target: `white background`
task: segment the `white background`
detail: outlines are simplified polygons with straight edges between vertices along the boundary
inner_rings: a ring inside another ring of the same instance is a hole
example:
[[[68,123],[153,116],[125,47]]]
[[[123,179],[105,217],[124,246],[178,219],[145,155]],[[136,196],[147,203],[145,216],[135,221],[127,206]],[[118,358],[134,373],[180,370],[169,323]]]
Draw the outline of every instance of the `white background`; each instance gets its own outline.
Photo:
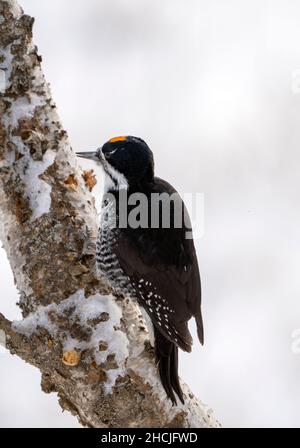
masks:
[[[196,242],[203,281],[203,307],[206,335],[204,349],[196,343],[192,354],[180,356],[180,372],[198,397],[211,406],[224,426],[300,426],[300,355],[292,352],[292,332],[300,326],[299,278],[300,244],[299,179],[300,105],[299,73],[300,65],[300,2],[291,0],[188,0],[21,0],[25,11],[36,18],[34,37],[44,60],[43,67],[74,149],[80,151],[96,148],[115,135],[132,134],[144,138],[155,153],[157,174],[170,182],[181,192],[200,192],[205,194],[205,236]],[[68,414],[62,414],[55,396],[46,396],[40,390],[40,372],[3,352],[0,356],[0,426],[77,426],[76,420]],[[5,254],[0,252],[1,290],[0,311],[11,319],[20,315],[15,304],[18,298]]]

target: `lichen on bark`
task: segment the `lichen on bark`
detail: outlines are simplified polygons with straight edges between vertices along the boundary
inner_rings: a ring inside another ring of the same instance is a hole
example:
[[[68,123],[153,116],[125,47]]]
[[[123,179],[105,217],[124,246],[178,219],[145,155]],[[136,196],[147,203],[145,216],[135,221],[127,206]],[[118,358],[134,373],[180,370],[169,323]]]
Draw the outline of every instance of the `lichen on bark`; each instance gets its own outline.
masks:
[[[42,390],[47,393],[57,392],[60,405],[78,418],[83,425],[93,427],[165,427],[218,426],[217,422],[204,405],[184,386],[186,404],[173,407],[167,399],[159,380],[144,320],[136,303],[127,298],[112,296],[106,281],[95,276],[95,241],[97,230],[97,219],[94,200],[90,192],[96,182],[92,173],[82,173],[59,117],[41,68],[41,58],[32,42],[33,19],[24,13],[15,0],[0,0],[0,70],[5,73],[6,88],[0,95],[0,235],[9,260],[20,296],[19,302],[23,315],[23,321],[13,324],[0,314],[0,329],[5,333],[8,350],[40,369],[42,376]],[[84,320],[85,308],[91,305],[89,318]],[[124,344],[123,359],[118,350],[122,340]],[[110,328],[110,338],[104,328]]]

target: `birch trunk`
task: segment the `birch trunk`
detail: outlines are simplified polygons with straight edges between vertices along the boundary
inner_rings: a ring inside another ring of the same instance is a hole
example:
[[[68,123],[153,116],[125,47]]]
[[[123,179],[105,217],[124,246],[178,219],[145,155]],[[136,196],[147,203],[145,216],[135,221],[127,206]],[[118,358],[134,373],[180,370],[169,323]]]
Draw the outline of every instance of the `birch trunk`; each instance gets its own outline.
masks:
[[[144,321],[136,304],[128,299],[114,297],[104,279],[100,281],[94,274],[97,222],[94,202],[58,116],[57,111],[41,69],[41,58],[32,42],[33,19],[24,13],[15,0],[0,0],[0,105],[0,220],[1,239],[8,256],[20,296],[19,305],[22,309],[23,321],[12,323],[0,314],[0,329],[10,352],[39,369],[42,375],[42,390],[47,393],[57,392],[61,407],[76,416],[83,425],[96,428],[113,427],[200,427],[219,426],[217,422],[206,407],[184,386],[186,404],[172,407],[160,383]]]

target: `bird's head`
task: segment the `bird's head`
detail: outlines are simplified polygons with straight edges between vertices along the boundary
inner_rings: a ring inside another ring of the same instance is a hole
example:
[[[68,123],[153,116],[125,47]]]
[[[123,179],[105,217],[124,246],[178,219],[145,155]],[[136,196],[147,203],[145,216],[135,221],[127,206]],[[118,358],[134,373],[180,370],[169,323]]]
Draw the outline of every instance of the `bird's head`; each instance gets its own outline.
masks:
[[[78,157],[89,159],[101,164],[106,174],[117,188],[128,186],[133,186],[152,181],[154,176],[154,164],[153,153],[145,142],[139,138],[131,136],[126,136],[122,137],[116,137],[111,139],[95,152],[83,152],[77,153]]]

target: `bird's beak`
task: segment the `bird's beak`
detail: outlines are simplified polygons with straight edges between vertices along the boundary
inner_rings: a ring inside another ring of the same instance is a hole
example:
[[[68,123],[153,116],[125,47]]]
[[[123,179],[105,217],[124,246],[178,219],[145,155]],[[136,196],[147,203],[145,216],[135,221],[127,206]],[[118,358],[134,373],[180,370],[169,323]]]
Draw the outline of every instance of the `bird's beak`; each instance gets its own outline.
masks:
[[[76,153],[77,157],[83,158],[95,161],[99,161],[98,153],[96,151],[92,151],[90,152],[78,152]]]

